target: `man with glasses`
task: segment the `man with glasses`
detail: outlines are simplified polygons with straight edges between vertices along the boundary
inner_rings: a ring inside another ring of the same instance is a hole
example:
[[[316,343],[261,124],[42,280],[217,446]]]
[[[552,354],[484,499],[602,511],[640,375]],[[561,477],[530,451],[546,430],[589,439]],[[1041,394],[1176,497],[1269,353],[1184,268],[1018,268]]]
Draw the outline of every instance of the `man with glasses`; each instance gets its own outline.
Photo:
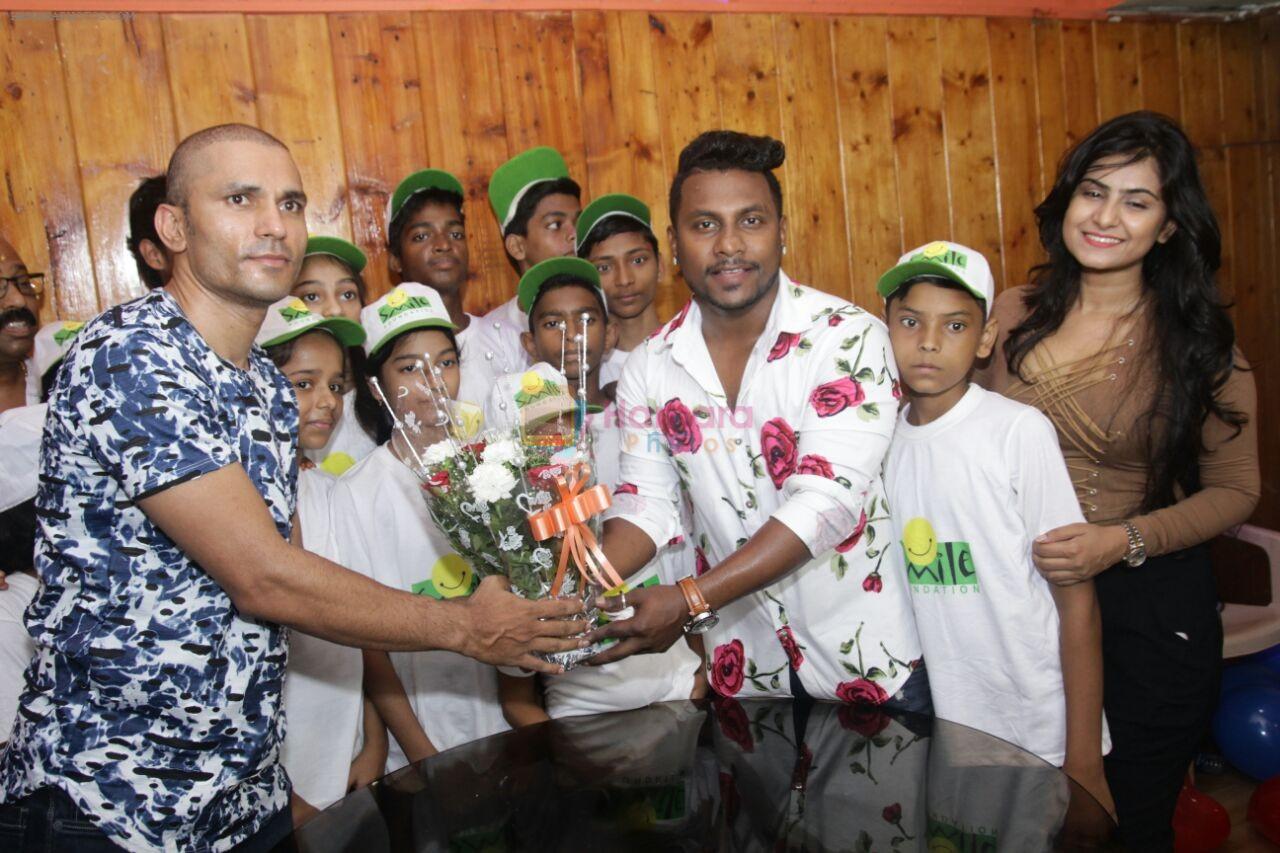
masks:
[[[43,289],[44,273],[30,273],[21,257],[10,243],[0,237],[0,412],[26,405],[38,403],[40,399],[40,378],[31,361],[34,337],[38,326],[39,299]]]

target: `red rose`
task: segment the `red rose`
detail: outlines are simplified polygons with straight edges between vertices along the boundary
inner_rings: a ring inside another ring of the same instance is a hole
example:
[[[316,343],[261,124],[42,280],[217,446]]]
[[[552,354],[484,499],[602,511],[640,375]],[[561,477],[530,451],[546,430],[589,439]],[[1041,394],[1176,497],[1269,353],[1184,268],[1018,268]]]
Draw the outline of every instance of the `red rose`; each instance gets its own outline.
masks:
[[[837,326],[844,321],[844,315],[834,313],[828,317],[828,325],[832,327]]]
[[[715,691],[723,696],[729,697],[737,694],[743,686],[745,653],[742,641],[735,639],[727,643],[716,647],[713,654],[713,660],[709,675],[710,684]]]
[[[772,362],[782,358],[788,354],[799,344],[801,337],[798,333],[780,332],[780,333],[767,358],[767,362]]]
[[[807,454],[800,459],[795,473],[819,476],[829,479],[834,479],[834,473],[830,463],[825,457],[817,454]]]
[[[614,489],[614,495],[629,494],[634,495],[639,493],[636,485],[631,483],[622,483]]]
[[[894,379],[891,386],[891,391],[892,395],[895,400],[901,399],[902,395],[900,380]]]
[[[761,448],[770,477],[775,487],[780,489],[787,477],[796,471],[797,438],[793,430],[786,421],[780,418],[775,418],[766,422],[761,429]]]
[[[901,821],[902,813],[902,808],[900,804],[894,803],[883,810],[882,816],[885,821],[891,824],[897,824]]]
[[[701,576],[711,569],[710,565],[703,551],[700,547],[695,546],[694,550],[695,554],[695,576]]]
[[[809,401],[820,418],[833,416],[850,407],[856,407],[864,401],[865,395],[860,384],[850,377],[846,376],[819,386],[812,392]]]
[[[716,698],[713,702],[714,713],[722,734],[728,739],[734,742],[745,752],[752,752],[754,748],[754,742],[751,732],[750,724],[745,711],[739,703],[730,699]]]
[[[853,549],[859,542],[864,532],[867,522],[867,516],[864,509],[860,516],[859,522],[852,534],[845,540],[836,546],[836,552],[845,553]]]
[[[450,486],[451,481],[447,470],[441,469],[431,473],[427,479],[427,485],[433,488],[446,489]]]
[[[840,683],[835,690],[837,698],[844,702],[852,704],[875,705],[881,705],[889,698],[887,693],[876,683],[864,678],[860,678],[853,681]]]
[[[876,593],[880,593],[883,588],[882,578],[878,572],[873,572],[864,579],[862,586],[865,592]]]
[[[479,441],[466,445],[462,449],[463,451],[478,457],[482,455],[486,447],[486,443],[483,441]]]
[[[890,724],[891,718],[882,711],[877,708],[864,705],[841,705],[838,710],[838,719],[843,729],[854,731],[867,738],[874,737]]]
[[[677,397],[667,402],[658,414],[658,426],[668,441],[672,453],[695,453],[701,447],[702,439],[700,428],[691,411]]]
[[[798,669],[804,661],[804,657],[800,647],[794,636],[792,631],[789,626],[783,626],[775,631],[788,658],[789,664],[792,669]]]

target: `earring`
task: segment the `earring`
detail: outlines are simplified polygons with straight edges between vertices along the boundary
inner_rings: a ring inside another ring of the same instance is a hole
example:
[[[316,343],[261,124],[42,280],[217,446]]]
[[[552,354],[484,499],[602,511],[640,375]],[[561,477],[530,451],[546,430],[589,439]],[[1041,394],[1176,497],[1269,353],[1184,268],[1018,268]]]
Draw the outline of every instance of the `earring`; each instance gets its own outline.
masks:
[[[679,262],[678,257],[673,255],[672,260],[673,266],[675,267],[679,267]]]
[[[782,255],[786,255],[787,251],[787,246],[783,245],[781,253]]]

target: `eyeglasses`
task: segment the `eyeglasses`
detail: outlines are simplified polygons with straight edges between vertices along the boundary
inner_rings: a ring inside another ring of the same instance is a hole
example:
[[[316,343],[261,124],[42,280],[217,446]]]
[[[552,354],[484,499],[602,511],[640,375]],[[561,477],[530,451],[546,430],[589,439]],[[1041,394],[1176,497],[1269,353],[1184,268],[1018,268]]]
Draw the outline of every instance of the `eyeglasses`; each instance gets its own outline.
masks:
[[[16,286],[19,293],[26,297],[31,297],[40,295],[44,289],[45,273],[25,273],[16,276],[8,277],[0,277],[0,300],[8,295],[10,286]]]

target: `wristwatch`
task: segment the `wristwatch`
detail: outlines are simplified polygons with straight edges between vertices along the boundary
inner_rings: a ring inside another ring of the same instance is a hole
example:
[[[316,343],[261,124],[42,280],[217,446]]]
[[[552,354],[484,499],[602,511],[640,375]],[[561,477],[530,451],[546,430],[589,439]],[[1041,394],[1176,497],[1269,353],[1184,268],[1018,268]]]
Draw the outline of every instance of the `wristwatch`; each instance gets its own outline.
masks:
[[[1135,526],[1130,521],[1123,521],[1122,525],[1126,532],[1129,547],[1123,558],[1124,562],[1131,567],[1137,567],[1142,565],[1147,557],[1144,540]]]
[[[706,601],[692,576],[688,576],[679,580],[677,584],[688,604],[690,617],[683,627],[684,632],[688,634],[701,634],[718,624],[719,617]]]

